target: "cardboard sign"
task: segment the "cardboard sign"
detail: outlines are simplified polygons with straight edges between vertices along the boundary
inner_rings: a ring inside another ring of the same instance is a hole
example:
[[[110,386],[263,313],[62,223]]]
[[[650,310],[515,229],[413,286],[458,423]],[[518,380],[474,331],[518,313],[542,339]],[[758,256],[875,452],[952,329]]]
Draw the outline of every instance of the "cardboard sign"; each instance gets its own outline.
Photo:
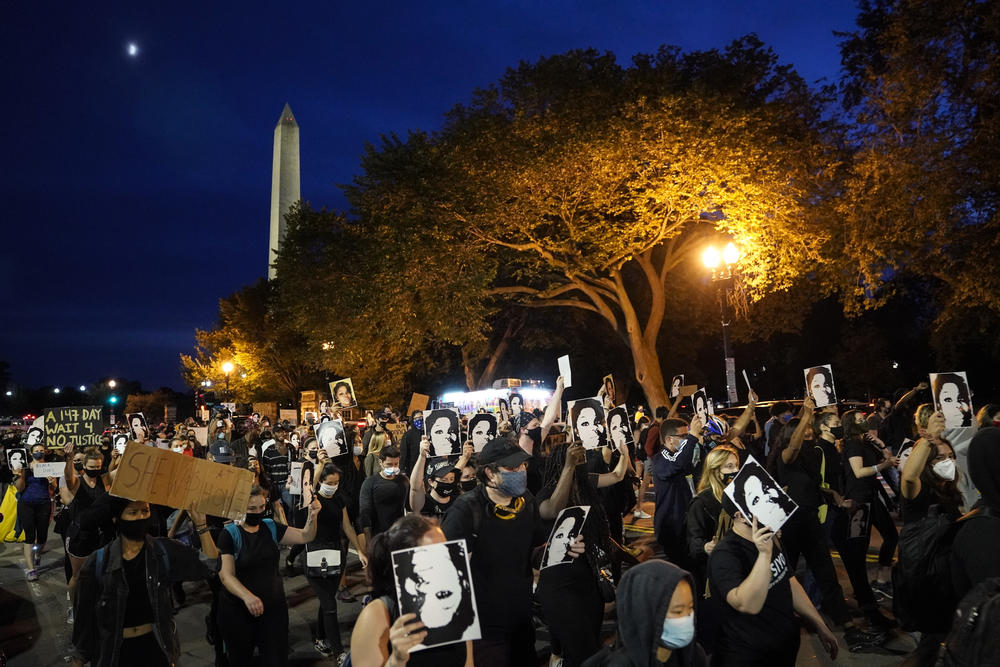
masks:
[[[64,477],[65,471],[65,464],[62,462],[54,462],[50,463],[36,463],[32,471],[35,477]]]
[[[44,411],[45,446],[49,449],[63,449],[67,444],[71,444],[77,449],[100,445],[102,430],[103,432],[102,406],[79,406],[77,407],[49,408]]]
[[[407,425],[404,423],[385,423],[385,429],[389,432],[391,441],[398,446],[403,436],[408,429]]]
[[[680,396],[690,396],[697,392],[699,388],[698,385],[683,385],[678,388],[678,392]]]
[[[110,494],[132,500],[149,502],[235,520],[242,520],[246,513],[253,476],[249,470],[195,458],[129,441],[122,457],[116,477],[110,490]]]
[[[413,393],[408,407],[406,416],[408,417],[412,415],[415,410],[421,411],[426,410],[430,397],[427,395]]]
[[[559,374],[564,378],[564,388],[568,388],[572,387],[572,378],[570,362],[568,355],[563,355],[557,359],[558,369],[559,367]]]
[[[298,426],[298,414],[296,410],[292,409],[280,409],[278,412],[278,418],[282,421],[286,420],[294,426]]]

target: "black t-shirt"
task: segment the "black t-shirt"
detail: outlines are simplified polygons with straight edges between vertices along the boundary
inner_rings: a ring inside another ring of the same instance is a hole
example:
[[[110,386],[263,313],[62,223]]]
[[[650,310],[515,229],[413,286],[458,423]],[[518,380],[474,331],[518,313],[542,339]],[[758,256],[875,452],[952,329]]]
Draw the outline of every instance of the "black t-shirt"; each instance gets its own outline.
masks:
[[[843,475],[843,459],[835,444],[821,438],[817,438],[811,442],[818,457],[821,453],[825,461],[824,476],[831,489],[843,495],[844,484]],[[803,447],[807,446],[808,443],[804,443]]]
[[[754,661],[758,664],[769,664],[767,660],[779,656],[786,656],[790,643],[798,644],[799,630],[793,611],[790,579],[792,575],[783,552],[775,546],[772,550],[770,586],[764,605],[759,613],[754,615],[738,612],[726,602],[728,593],[740,585],[749,576],[759,552],[753,542],[730,531],[720,542],[709,557],[708,568],[712,596],[719,600],[723,610],[723,621],[717,648],[721,656],[733,656],[733,660]]]
[[[446,512],[451,508],[454,503],[455,496],[454,494],[448,502],[442,503],[433,498],[429,490],[425,492],[425,501],[420,513],[421,515],[435,518],[439,520],[443,518]]]
[[[130,560],[122,559],[122,566],[128,589],[128,595],[125,612],[125,627],[131,627],[154,622],[153,612],[146,583],[145,544],[137,555]]]
[[[408,480],[400,473],[390,479],[386,479],[380,474],[375,474],[365,480],[361,488],[360,511],[360,522],[363,528],[370,528],[373,535],[386,531],[396,520],[403,516],[405,505],[409,490]]]
[[[445,516],[441,525],[448,540],[465,538],[471,554],[470,563],[484,637],[494,637],[506,630],[531,622],[531,610],[530,603],[533,579],[530,559],[533,548],[545,542],[547,535],[543,527],[536,500],[529,494],[523,495],[524,505],[515,516],[500,512],[505,518],[498,517],[493,505],[482,486],[453,500],[454,505]],[[474,517],[476,513],[480,514],[478,523]]]
[[[875,449],[873,445],[859,438],[854,438],[845,441],[843,454],[845,487],[844,497],[860,503],[868,503],[873,500],[878,482],[877,477],[873,476],[861,478],[857,478],[850,463],[851,457],[862,457],[863,468],[870,468],[882,461],[882,456]]]
[[[281,575],[279,571],[279,547],[267,526],[262,523],[254,533],[248,532],[241,526],[236,527],[240,532],[242,540],[242,548],[235,564],[236,576],[246,589],[258,597],[264,605],[265,610],[270,606],[287,605]],[[234,555],[236,547],[228,530],[222,530],[217,545],[220,554]],[[276,537],[279,543],[288,527],[275,523]],[[225,593],[232,600],[242,603],[226,589]]]
[[[321,509],[317,517],[317,529],[316,536],[314,541],[320,543],[340,543],[343,518],[343,511],[345,507],[339,489],[329,498],[325,497],[317,492],[314,497],[320,501]]]
[[[778,454],[778,480],[786,489],[788,494],[803,510],[814,510],[827,501],[820,490],[820,471],[821,461],[820,450],[815,447],[812,441],[803,442],[798,455],[792,463],[786,463]]]
[[[996,556],[997,545],[1000,544],[1000,513],[990,510],[991,516],[982,516],[982,509],[979,514],[963,521],[954,541],[951,554],[952,578],[955,587],[956,597],[960,599],[972,588],[986,579],[1000,576],[1000,560]]]

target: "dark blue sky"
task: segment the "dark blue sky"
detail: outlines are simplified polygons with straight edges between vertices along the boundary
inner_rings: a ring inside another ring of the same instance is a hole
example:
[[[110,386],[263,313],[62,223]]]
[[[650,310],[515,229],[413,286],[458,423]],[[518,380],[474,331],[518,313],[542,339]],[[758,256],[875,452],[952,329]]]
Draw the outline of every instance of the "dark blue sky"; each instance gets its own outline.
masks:
[[[139,379],[146,387],[181,386],[178,354],[192,350],[194,329],[214,324],[218,299],[266,274],[273,127],[285,102],[289,102],[301,127],[302,195],[316,207],[344,205],[336,186],[353,176],[363,144],[384,133],[436,128],[443,112],[520,61],[586,46],[615,52],[621,61],[670,43],[691,51],[718,47],[753,31],[808,80],[837,78],[840,63],[833,30],[851,30],[855,13],[853,2],[804,0],[669,2],[463,2],[170,3],[8,3],[0,31],[6,118],[3,129],[1,304],[6,322],[0,330],[0,358],[10,361],[14,382],[27,385],[89,383],[106,374]],[[141,49],[136,59],[125,54],[130,40]]]

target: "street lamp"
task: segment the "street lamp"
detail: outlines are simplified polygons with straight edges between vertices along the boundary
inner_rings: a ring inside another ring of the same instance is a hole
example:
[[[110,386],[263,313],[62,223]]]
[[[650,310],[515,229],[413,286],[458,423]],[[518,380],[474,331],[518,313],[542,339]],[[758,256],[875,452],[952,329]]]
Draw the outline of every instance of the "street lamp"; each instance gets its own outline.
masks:
[[[112,379],[110,379],[107,384],[108,388],[114,389],[117,385],[117,384],[116,380]]]
[[[740,257],[740,252],[733,242],[729,242],[721,252],[713,246],[706,247],[702,255],[703,264],[710,270],[712,282],[717,284],[721,313],[722,334],[725,372],[728,398],[730,405],[737,402],[735,362],[730,346],[728,332],[729,325],[727,308],[734,279],[733,270]]]
[[[227,398],[230,398],[230,394],[229,377],[230,373],[234,370],[234,366],[231,361],[223,362],[222,369],[224,371],[226,382],[226,394]]]

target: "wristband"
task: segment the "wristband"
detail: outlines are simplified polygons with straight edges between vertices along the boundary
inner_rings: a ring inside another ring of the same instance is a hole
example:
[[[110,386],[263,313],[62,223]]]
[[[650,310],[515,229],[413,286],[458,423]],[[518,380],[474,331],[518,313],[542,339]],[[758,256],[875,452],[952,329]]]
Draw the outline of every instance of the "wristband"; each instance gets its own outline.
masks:
[[[879,470],[877,465],[873,465],[872,468],[876,476],[877,474],[878,476]]]

